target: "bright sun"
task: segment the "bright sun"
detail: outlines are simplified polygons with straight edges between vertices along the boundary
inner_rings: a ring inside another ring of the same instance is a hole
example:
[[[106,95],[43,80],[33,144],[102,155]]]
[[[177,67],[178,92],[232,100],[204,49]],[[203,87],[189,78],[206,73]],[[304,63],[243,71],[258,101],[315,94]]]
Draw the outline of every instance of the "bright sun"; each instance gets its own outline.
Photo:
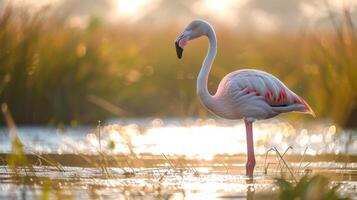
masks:
[[[131,17],[137,15],[141,8],[142,8],[149,2],[146,0],[117,0],[117,4],[116,4],[118,15],[126,17]]]
[[[223,13],[227,11],[230,7],[232,3],[232,1],[228,1],[212,0],[205,0],[204,3],[205,9],[217,12]]]
[[[192,10],[198,14],[199,15],[207,15],[214,16],[216,20],[217,19],[225,22],[230,21],[236,22],[237,21],[236,17],[237,15],[236,14],[239,10],[241,8],[249,2],[251,0],[199,0],[193,4]]]

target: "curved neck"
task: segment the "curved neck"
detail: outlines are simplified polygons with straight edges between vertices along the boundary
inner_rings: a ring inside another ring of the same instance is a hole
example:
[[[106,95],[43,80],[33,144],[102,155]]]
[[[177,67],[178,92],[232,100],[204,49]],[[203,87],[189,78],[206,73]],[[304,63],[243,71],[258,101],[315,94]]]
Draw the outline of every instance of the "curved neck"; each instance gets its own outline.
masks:
[[[204,60],[200,71],[197,80],[197,94],[200,98],[202,102],[205,106],[209,108],[214,102],[214,98],[213,97],[209,92],[207,87],[208,77],[210,70],[217,52],[217,46],[216,35],[212,27],[211,26],[207,26],[207,36],[209,40],[209,48],[206,56]]]

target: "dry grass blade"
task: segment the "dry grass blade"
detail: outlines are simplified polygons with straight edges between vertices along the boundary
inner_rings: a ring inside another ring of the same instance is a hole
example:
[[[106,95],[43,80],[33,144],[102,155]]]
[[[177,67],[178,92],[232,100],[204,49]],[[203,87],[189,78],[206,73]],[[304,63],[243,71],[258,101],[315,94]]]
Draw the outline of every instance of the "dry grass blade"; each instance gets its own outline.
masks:
[[[288,151],[289,149],[293,149],[292,146],[289,146],[284,152],[282,155],[282,159],[283,158]],[[280,171],[282,171],[281,160],[281,159],[278,159],[278,163],[277,168],[280,168]]]
[[[101,122],[99,119],[98,123],[97,128],[98,141],[99,147],[99,152],[103,151],[102,150],[101,141],[101,135],[102,137],[101,132]]]
[[[283,162],[286,167],[291,175],[295,182],[297,182],[297,180],[294,175],[292,171],[282,156],[278,150],[274,147],[274,150]]]
[[[306,147],[301,158],[300,162],[298,163],[300,163],[298,169],[296,169],[295,173],[299,173],[299,175],[302,170],[301,166],[302,168],[302,164],[304,160],[306,153],[306,152],[308,148],[309,147]]]
[[[165,154],[162,153],[162,156],[167,160],[170,165],[172,169],[176,170],[176,168],[171,161],[167,158]]]
[[[95,162],[87,156],[83,154],[78,152],[76,148],[71,144],[65,141],[65,144],[70,147],[73,151],[75,155],[77,155],[81,158],[87,163],[90,165],[92,165],[98,168],[101,166],[96,162]]]
[[[265,157],[265,159],[263,167],[264,167],[264,174],[267,175],[267,171],[269,166],[269,162],[267,165],[266,161],[267,163],[267,159],[269,152],[274,151],[276,151],[272,148],[271,148],[266,152]]]
[[[1,108],[3,114],[8,127],[10,131],[10,132],[11,141],[15,141],[13,140],[18,139],[16,127],[15,123],[12,116],[10,112],[7,104],[6,103],[2,103]]]
[[[63,172],[65,171],[62,165],[59,163],[55,161],[50,158],[46,158],[43,156],[37,153],[33,152],[31,152],[35,155],[41,160],[43,160],[52,166],[57,168],[59,171]]]

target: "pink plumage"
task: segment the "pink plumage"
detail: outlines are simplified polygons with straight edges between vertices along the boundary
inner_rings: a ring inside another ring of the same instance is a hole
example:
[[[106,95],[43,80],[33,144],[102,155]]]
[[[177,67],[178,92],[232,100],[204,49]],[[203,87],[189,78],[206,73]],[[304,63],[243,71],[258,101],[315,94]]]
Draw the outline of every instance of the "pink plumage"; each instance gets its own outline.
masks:
[[[314,115],[314,113],[309,105],[300,97],[290,90],[279,80],[271,74],[259,70],[247,69],[242,70],[238,70],[225,76],[220,83],[216,93],[213,97],[219,102],[215,108],[211,108],[213,112],[224,118],[235,119],[248,118],[261,119],[265,119],[273,117],[281,113],[296,111],[299,112],[305,112]]]
[[[208,37],[210,45],[197,79],[197,94],[205,107],[213,113],[223,118],[230,119],[244,119],[246,128],[247,146],[247,153],[246,176],[253,177],[255,162],[253,135],[253,122],[258,119],[267,119],[283,113],[295,111],[307,113],[315,115],[313,111],[306,101],[287,88],[279,79],[268,73],[259,70],[249,69],[238,70],[230,73],[223,78],[219,85],[216,94],[212,95],[208,92],[207,85],[208,76],[217,51],[217,45],[216,36],[214,30],[210,24],[202,20],[193,20],[185,29],[183,33],[179,35],[175,42],[177,55],[180,59],[182,56],[183,48],[189,41],[204,35]]]

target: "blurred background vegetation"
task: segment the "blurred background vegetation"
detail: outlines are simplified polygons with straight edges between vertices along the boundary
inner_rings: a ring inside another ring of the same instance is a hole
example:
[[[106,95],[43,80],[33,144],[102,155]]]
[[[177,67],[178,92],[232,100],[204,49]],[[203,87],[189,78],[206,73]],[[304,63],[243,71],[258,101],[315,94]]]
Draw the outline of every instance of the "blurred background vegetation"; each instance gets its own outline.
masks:
[[[195,116],[204,117],[211,115],[201,105],[196,95],[196,78],[208,45],[205,38],[187,45],[182,61],[176,58],[173,41],[190,19],[199,17],[209,20],[215,27],[218,38],[218,54],[209,78],[209,89],[213,94],[221,78],[229,72],[242,68],[254,68],[264,70],[275,75],[294,91],[307,100],[315,111],[318,118],[331,120],[343,127],[357,127],[357,46],[355,25],[356,5],[336,7],[331,1],[297,1],[281,3],[283,7],[269,8],[269,1],[261,1],[245,0],[238,4],[226,4],[234,9],[215,7],[223,12],[216,16],[208,12],[203,13],[204,1],[152,1],[151,7],[129,7],[121,1],[116,2],[116,13],[122,14],[113,18],[106,15],[111,5],[109,0],[101,2],[100,6],[88,6],[96,2],[66,1],[57,0],[55,5],[20,5],[14,1],[4,1],[0,3],[0,103],[7,102],[17,124],[87,124],[114,117],[166,117],[170,116],[189,117]],[[269,17],[269,13],[279,12],[291,15],[288,10],[302,10],[307,15],[298,23],[294,16],[279,16]],[[256,23],[254,28],[250,16],[235,18],[238,11],[254,15]],[[286,23],[271,23],[278,18],[285,18]],[[294,119],[304,119],[302,115],[288,115]],[[255,10],[247,10],[249,6],[255,5]],[[324,8],[317,12],[316,8]],[[83,10],[89,10],[83,15]],[[148,11],[143,15],[142,10]],[[312,16],[319,13],[319,17]]]

